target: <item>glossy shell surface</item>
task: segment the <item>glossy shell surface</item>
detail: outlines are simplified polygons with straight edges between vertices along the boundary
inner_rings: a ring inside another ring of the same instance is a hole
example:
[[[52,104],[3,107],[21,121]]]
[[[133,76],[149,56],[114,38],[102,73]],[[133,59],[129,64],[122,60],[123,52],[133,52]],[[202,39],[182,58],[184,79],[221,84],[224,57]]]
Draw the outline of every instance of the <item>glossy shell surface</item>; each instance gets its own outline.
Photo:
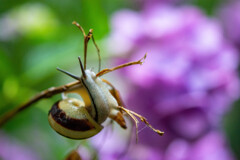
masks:
[[[84,105],[86,105],[82,101],[75,98],[69,98],[59,101],[54,104],[49,112],[48,119],[51,126],[55,131],[64,136],[73,139],[83,139],[91,137],[95,135],[101,131],[103,127],[94,120],[88,112]]]

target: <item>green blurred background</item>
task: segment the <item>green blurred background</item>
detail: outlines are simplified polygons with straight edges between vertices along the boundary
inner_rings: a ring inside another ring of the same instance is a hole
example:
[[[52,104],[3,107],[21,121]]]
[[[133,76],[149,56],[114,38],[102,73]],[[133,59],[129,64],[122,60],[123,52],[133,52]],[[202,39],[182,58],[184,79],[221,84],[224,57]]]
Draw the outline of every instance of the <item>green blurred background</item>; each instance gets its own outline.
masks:
[[[138,11],[141,1],[117,0],[83,0],[75,1],[71,0],[67,1],[47,0],[38,1],[22,0],[0,0],[0,60],[0,115],[24,102],[39,92],[52,86],[58,86],[72,81],[72,79],[56,71],[56,66],[74,73],[79,73],[77,57],[83,55],[83,40],[81,32],[72,23],[74,20],[80,23],[86,31],[93,27],[95,39],[99,45],[104,62],[103,66],[106,66],[112,56],[104,51],[104,39],[108,34],[110,30],[109,26],[111,15],[119,9],[128,8]],[[27,110],[18,115],[2,128],[1,132],[15,140],[20,144],[29,148],[38,154],[43,159],[63,159],[70,150],[74,148],[80,143],[87,143],[87,141],[81,141],[71,140],[64,138],[53,131],[48,124],[47,113],[51,106],[61,96],[57,95],[49,99],[40,101]],[[240,116],[239,101],[234,104],[232,111],[226,115],[223,124],[232,149],[240,160],[240,137],[238,136],[239,130]],[[222,1],[197,0],[191,1],[190,0],[183,3],[195,5],[203,10],[208,16],[213,16],[220,5],[224,5]],[[88,56],[88,66],[96,66],[97,56],[91,43]],[[5,30],[2,30],[1,27],[10,24],[15,24]]]

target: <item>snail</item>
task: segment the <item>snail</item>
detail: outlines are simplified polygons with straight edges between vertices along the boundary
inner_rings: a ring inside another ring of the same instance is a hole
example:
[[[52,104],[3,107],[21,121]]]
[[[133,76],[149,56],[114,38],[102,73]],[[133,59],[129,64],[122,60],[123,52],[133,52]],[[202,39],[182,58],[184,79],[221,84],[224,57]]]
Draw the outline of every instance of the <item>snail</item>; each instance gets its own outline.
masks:
[[[78,77],[70,73],[65,71],[58,68],[58,70],[64,73],[81,82],[81,86],[70,89],[63,94],[73,93],[77,93],[82,97],[83,101],[76,98],[68,98],[66,97],[59,101],[54,104],[49,112],[48,120],[51,126],[55,131],[64,136],[69,138],[76,139],[83,139],[91,137],[95,135],[101,131],[103,127],[100,125],[109,117],[118,123],[122,128],[126,129],[126,124],[122,113],[119,109],[118,106],[122,104],[118,91],[107,81],[101,79],[97,77],[95,73],[89,70],[84,70],[80,57],[79,56],[80,67],[82,72],[82,76]]]

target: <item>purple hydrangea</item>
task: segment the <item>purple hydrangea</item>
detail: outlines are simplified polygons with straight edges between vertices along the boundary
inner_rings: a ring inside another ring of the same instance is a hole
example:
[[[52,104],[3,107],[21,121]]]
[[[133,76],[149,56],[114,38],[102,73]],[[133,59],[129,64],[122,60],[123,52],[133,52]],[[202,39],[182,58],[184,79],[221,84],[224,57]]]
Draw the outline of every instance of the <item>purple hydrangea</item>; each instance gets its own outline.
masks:
[[[153,133],[150,129],[146,129],[140,132],[139,137],[140,141],[139,146],[133,147],[128,156],[140,149],[145,148],[146,153],[158,151],[159,155],[163,159],[198,159],[232,159],[232,156],[226,144],[225,139],[220,130],[222,117],[230,108],[232,102],[238,98],[239,94],[239,80],[237,76],[238,56],[236,49],[228,42],[225,39],[222,28],[217,19],[208,18],[197,8],[190,6],[173,7],[165,5],[147,5],[141,12],[137,12],[130,10],[122,10],[117,12],[112,19],[112,31],[108,39],[109,52],[121,56],[125,55],[125,58],[121,58],[117,59],[118,63],[137,60],[147,52],[148,54],[146,61],[142,66],[134,66],[123,69],[121,75],[126,82],[128,90],[123,94],[128,95],[127,107],[147,117],[152,125],[166,132],[162,138]]]
[[[220,17],[225,28],[226,34],[230,40],[232,40],[240,49],[240,32],[239,28],[240,24],[240,16],[239,12],[240,8],[240,1],[236,0],[232,0],[234,1],[227,2],[225,2],[229,4],[223,5],[225,6],[221,8],[220,13]]]
[[[0,159],[3,160],[39,160],[39,157],[30,149],[25,146],[22,145],[15,140],[13,139],[11,139],[6,135],[1,132],[0,133]]]

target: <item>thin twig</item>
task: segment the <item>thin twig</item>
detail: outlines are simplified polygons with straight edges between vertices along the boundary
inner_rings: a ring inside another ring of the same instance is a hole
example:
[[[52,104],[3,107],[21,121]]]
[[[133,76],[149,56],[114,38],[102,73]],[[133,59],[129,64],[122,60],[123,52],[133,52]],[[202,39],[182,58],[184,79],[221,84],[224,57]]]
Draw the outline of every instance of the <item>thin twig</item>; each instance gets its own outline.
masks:
[[[136,128],[136,143],[138,143],[138,124],[139,122],[135,116],[131,114],[133,113],[129,112],[131,111],[121,106],[119,106],[121,110],[122,110],[126,113],[134,120]]]
[[[81,31],[84,37],[84,69],[86,69],[86,65],[87,51],[87,45],[92,36],[93,29],[90,29],[88,34],[86,35],[85,31],[84,30],[80,24],[79,24],[75,21],[73,21],[72,24],[76,25]]]
[[[100,50],[96,43],[93,35],[92,36],[92,40],[96,49],[97,49],[97,52],[99,61],[98,72],[102,71],[101,70],[101,61]]]
[[[165,133],[161,131],[152,127],[152,125],[150,125],[146,118],[136,113],[121,106],[119,106],[119,109],[123,110],[123,111],[129,115],[135,122],[136,128],[136,142],[138,142],[138,123],[139,123],[135,116],[136,116],[143,122],[151,129],[155,132],[161,136]]]
[[[149,124],[149,123],[146,118],[130,110],[128,111],[133,114],[138,117],[139,117],[139,119],[143,122],[150,128],[155,132],[161,136],[165,133],[157,129],[153,128],[153,126]]]
[[[28,108],[33,104],[40,100],[45,98],[49,98],[56,94],[64,92],[72,88],[72,87],[76,87],[78,85],[82,83],[79,81],[74,81],[76,82],[68,83],[68,84],[57,87],[52,87],[48,89],[43,91],[25,103],[11,110],[3,115],[0,120],[0,127],[3,126],[6,122],[12,118],[18,113]]]
[[[144,55],[144,57],[137,61],[126,63],[113,68],[108,69],[110,68],[108,68],[104,69],[95,75],[98,77],[99,77],[107,73],[111,72],[115,70],[129,66],[138,64],[142,65],[143,64],[145,59],[146,59],[147,53]]]
[[[3,115],[0,119],[0,127],[4,125],[6,122],[12,118],[17,114],[25,109],[29,108],[31,105],[37,102],[42,99],[47,98],[49,98],[55,95],[72,89],[78,87],[79,83],[80,85],[82,83],[80,81],[76,81],[71,83],[57,87],[52,87],[46,90],[41,92],[25,103],[11,110]],[[88,33],[87,36],[83,28],[78,23],[74,21],[73,24],[77,26],[81,31],[84,37],[84,70],[86,69],[86,65],[87,47],[88,41],[92,38],[94,44],[97,50],[99,58],[99,69],[101,68],[101,64],[100,51],[93,37],[93,33],[92,35],[93,30],[91,28]],[[115,70],[126,67],[127,66],[138,64],[142,64],[144,61],[146,57],[146,53],[144,56],[144,57],[137,61],[126,63],[113,68],[108,69],[104,69],[98,72],[96,76],[101,76]],[[129,112],[127,113],[135,120],[136,124],[136,128],[138,127],[137,125],[138,121],[133,115],[133,113]],[[154,129],[150,126],[152,125],[147,124],[150,128]],[[145,123],[147,122],[145,119],[141,119],[142,121],[146,121]]]
[[[90,29],[88,35],[84,37],[84,69],[86,69],[86,63],[87,55],[87,51],[88,43],[92,36],[93,29]]]

